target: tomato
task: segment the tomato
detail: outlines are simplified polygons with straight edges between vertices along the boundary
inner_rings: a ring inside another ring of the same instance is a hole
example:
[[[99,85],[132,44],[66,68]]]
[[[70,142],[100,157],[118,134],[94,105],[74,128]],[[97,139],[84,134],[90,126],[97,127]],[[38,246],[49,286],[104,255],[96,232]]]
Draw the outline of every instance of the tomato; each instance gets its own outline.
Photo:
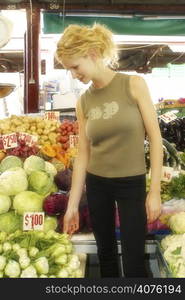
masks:
[[[61,136],[60,139],[61,144],[62,143],[66,143],[68,141],[69,137],[67,136]]]
[[[66,136],[67,134],[67,130],[63,130],[62,132],[62,136]]]

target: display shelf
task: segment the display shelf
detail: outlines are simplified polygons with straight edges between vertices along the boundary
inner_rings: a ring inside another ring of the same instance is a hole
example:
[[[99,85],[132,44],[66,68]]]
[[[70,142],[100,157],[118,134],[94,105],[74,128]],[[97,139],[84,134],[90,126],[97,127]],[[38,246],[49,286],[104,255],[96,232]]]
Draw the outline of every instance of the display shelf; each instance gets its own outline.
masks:
[[[82,253],[93,254],[97,253],[97,248],[95,239],[93,233],[77,233],[79,234],[74,234],[71,239],[71,240],[73,243],[75,250],[76,253]],[[146,245],[145,249],[146,253],[151,253],[155,252],[156,248],[156,245],[155,240],[146,240]],[[121,244],[119,239],[118,242],[118,252],[121,253]]]
[[[98,261],[96,244],[93,233],[88,233],[86,234],[74,234],[71,239],[73,243],[75,250],[77,254],[81,252],[86,253],[86,277],[91,278],[100,278],[99,261]],[[170,278],[172,277],[168,267],[163,257],[159,242],[155,240],[146,240],[145,249],[145,256],[146,266],[148,271],[149,277],[154,278]],[[121,272],[121,276],[124,277],[124,271],[122,268],[122,257],[120,241],[118,239],[118,255],[119,267]]]

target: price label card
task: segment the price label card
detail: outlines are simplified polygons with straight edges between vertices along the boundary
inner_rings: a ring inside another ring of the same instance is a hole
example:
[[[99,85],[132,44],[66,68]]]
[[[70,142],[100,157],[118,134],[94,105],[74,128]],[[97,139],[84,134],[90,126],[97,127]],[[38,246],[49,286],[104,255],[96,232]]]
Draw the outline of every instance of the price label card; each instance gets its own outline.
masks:
[[[174,174],[174,169],[172,167],[168,167],[164,166],[162,167],[161,180],[162,181],[169,182],[171,181]]]
[[[44,212],[25,212],[23,218],[23,230],[29,231],[32,230],[38,230],[42,231],[44,228]]]
[[[164,166],[162,167],[161,176],[161,181],[170,182],[172,178],[174,175],[174,169],[171,167]],[[151,168],[149,171],[148,178],[151,179]]]
[[[163,120],[165,123],[169,123],[177,118],[177,117],[174,113],[169,111],[170,112],[167,112],[159,116],[159,118]]]
[[[12,133],[10,134],[2,135],[1,138],[1,145],[3,145],[3,148],[6,149],[14,148],[18,146],[17,135],[16,133]]]
[[[60,119],[60,112],[58,111],[46,111],[44,117],[44,119],[50,120],[54,120],[59,121]]]
[[[79,139],[79,136],[77,135],[69,135],[69,147],[72,148],[77,147]]]
[[[27,134],[29,133],[19,132],[18,137],[19,140],[21,140],[25,141],[26,145],[31,146],[37,142],[38,140],[38,136]]]

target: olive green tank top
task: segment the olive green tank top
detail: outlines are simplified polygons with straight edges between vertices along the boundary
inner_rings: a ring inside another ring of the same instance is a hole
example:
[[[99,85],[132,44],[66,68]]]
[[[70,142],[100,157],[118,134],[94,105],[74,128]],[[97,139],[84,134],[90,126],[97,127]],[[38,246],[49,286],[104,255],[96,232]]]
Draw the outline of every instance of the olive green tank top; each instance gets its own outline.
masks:
[[[123,177],[139,175],[146,173],[144,146],[145,130],[143,122],[137,103],[131,96],[129,90],[129,81],[130,75],[120,73],[116,73],[111,82],[106,86],[99,89],[95,89],[92,84],[81,97],[81,105],[84,116],[87,120],[86,125],[86,133],[90,143],[90,156],[87,168],[87,171],[95,175],[112,178],[113,177]]]

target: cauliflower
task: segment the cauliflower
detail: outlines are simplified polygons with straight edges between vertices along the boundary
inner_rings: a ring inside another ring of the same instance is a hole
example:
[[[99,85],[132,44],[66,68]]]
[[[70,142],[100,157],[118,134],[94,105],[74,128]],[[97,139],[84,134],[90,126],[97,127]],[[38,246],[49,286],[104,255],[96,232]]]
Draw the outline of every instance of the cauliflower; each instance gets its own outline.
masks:
[[[181,257],[181,247],[177,245],[173,244],[169,246],[164,252],[164,257],[167,261],[170,265],[171,264],[175,263],[177,259]]]
[[[181,234],[185,233],[185,212],[183,211],[176,213],[172,215],[169,219],[169,226],[170,228],[174,233]]]
[[[161,241],[161,246],[163,250],[166,250],[169,246],[173,244],[179,246],[181,246],[182,240],[182,236],[184,235],[180,234],[174,234],[172,235],[168,235],[164,238]]]
[[[11,278],[15,278],[19,277],[21,269],[20,271],[20,268],[19,263],[18,263],[14,260],[9,260],[6,266],[4,272],[6,273],[4,274]]]
[[[184,261],[181,265],[180,263],[178,270],[176,274],[176,278],[185,278],[185,263]]]

